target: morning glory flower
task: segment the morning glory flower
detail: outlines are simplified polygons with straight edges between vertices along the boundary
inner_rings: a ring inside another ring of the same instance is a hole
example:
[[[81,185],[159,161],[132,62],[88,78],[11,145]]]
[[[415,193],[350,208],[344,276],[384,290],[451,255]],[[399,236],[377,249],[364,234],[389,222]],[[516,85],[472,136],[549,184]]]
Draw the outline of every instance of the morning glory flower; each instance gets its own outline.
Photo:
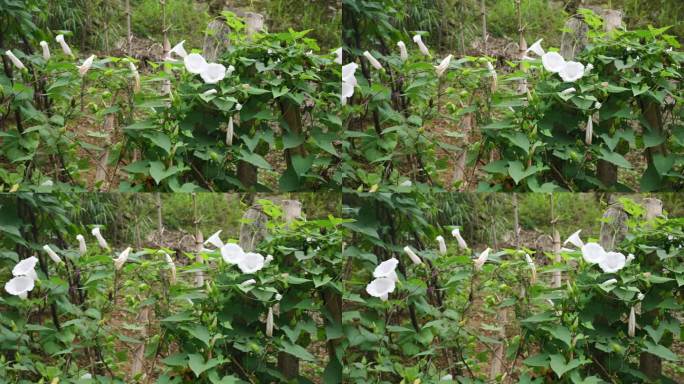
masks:
[[[267,337],[271,337],[273,336],[274,322],[273,308],[269,307],[267,316],[266,327],[266,335]]]
[[[542,63],[546,70],[550,72],[557,73],[561,71],[565,67],[566,63],[565,59],[557,52],[547,52],[542,57]]]
[[[63,35],[61,34],[56,36],[55,40],[59,43],[65,55],[73,56],[73,54],[70,48],[66,42]]]
[[[347,103],[347,99],[352,97],[354,92],[354,87],[356,86],[357,82],[355,75],[355,72],[358,67],[358,64],[352,62],[342,67],[342,81],[341,104],[344,105]]]
[[[283,294],[278,293],[275,295],[275,299],[278,301],[281,301],[283,296],[281,295]]]
[[[479,255],[477,259],[474,260],[474,266],[476,270],[481,270],[481,269],[486,262],[488,258],[489,252],[492,250],[489,248],[487,248]]]
[[[239,284],[240,287],[242,288],[246,288],[256,284],[256,280],[254,279],[248,279]]]
[[[334,61],[336,64],[340,64],[341,65],[343,61],[343,52],[342,47],[339,48],[334,51],[336,57]]]
[[[87,251],[87,248],[85,240],[83,236],[84,235],[78,234],[76,237],[79,243],[79,253],[80,255],[84,255]]]
[[[171,284],[175,284],[177,280],[177,273],[175,264],[169,254],[164,252],[164,254],[165,260],[171,272],[170,282]]]
[[[593,119],[591,115],[590,115],[587,122],[586,126],[585,135],[585,141],[586,145],[590,145],[592,144],[593,134]]]
[[[17,276],[10,280],[5,284],[5,289],[10,295],[18,296],[22,299],[26,299],[28,293],[34,288],[35,284],[34,280],[30,277],[26,276]]]
[[[408,58],[408,54],[406,46],[404,42],[403,41],[399,41],[397,44],[398,48],[399,46],[400,53],[400,57],[402,61],[406,61]]]
[[[584,70],[584,76],[588,75],[593,69],[594,68],[593,64],[589,63],[590,64],[587,64]]]
[[[364,55],[369,62],[374,68],[378,70],[382,70],[383,68],[380,62],[375,58],[372,55],[369,51],[364,51],[363,55]]]
[[[32,256],[22,260],[13,267],[12,274],[16,277],[21,276],[25,276],[30,278],[34,280],[38,279],[35,269],[35,267],[38,261],[38,257]]]
[[[119,257],[114,259],[114,264],[117,271],[121,269],[127,260],[129,256],[131,250],[131,246],[122,251],[119,255]]]
[[[635,258],[635,255],[631,253],[627,255],[626,263],[627,265],[631,263]]]
[[[568,61],[565,65],[558,73],[561,78],[562,78],[564,82],[573,82],[578,80],[583,77],[585,68],[583,64],[573,61]]]
[[[429,50],[428,50],[427,46],[423,43],[421,35],[414,35],[413,40],[418,46],[421,53],[426,56],[430,56]]]
[[[245,253],[241,247],[237,244],[229,243],[222,246],[220,250],[222,257],[224,261],[230,264],[237,264],[245,257]]]
[[[439,250],[440,254],[445,255],[447,252],[447,248],[444,237],[440,235],[436,237],[436,241],[438,242]]]
[[[20,70],[22,70],[26,68],[22,62],[15,56],[11,50],[7,50],[5,53],[5,55],[9,57],[9,58],[16,67]]]
[[[384,277],[376,278],[372,281],[366,286],[366,290],[368,294],[374,297],[377,297],[384,301],[388,300],[388,295],[394,291],[396,286],[395,280],[390,278]]]
[[[169,51],[168,56],[170,58],[172,53],[184,59],[188,54],[184,47],[185,40],[184,40],[177,44]]]
[[[415,265],[419,265],[422,264],[422,260],[420,258],[409,246],[405,246],[403,249],[404,251]]]
[[[217,94],[218,91],[215,89],[210,89],[202,93],[203,94],[201,95],[206,97],[212,95]]]
[[[244,273],[254,273],[260,270],[264,267],[265,263],[265,259],[262,255],[258,253],[249,252],[244,254],[244,256],[238,263],[238,268]]]
[[[594,108],[598,110],[599,109],[601,109],[602,105],[602,103],[601,103],[597,101],[596,103],[595,101]]]
[[[385,261],[384,261],[377,265],[372,275],[376,278],[389,278],[395,280],[393,281],[398,281],[398,277],[395,271],[398,264],[398,259],[393,257]]]
[[[184,63],[186,68],[189,73],[196,74],[201,74],[205,70],[208,65],[205,59],[201,55],[196,53],[188,54],[184,59]]]
[[[582,230],[580,229],[574,233],[564,241],[563,245],[570,243],[579,248],[581,248],[584,244],[582,240],[580,238],[580,234]]]
[[[205,245],[208,244],[212,244],[215,248],[220,248],[224,246],[224,244],[222,241],[219,236],[222,230],[219,230],[210,236],[204,243]]]
[[[54,262],[58,264],[60,264],[62,261],[60,257],[48,246],[50,245],[44,245],[43,248],[44,250],[52,260]]]
[[[591,242],[584,244],[581,248],[582,254],[585,261],[589,263],[594,264],[601,262],[606,256],[606,252],[601,245],[596,243]]]
[[[438,77],[441,77],[443,74],[448,68],[453,55],[450,54],[445,58],[441,61],[439,65],[435,67],[437,74]]]
[[[51,56],[49,46],[47,42],[46,41],[42,41],[38,44],[41,46],[42,50],[42,55],[45,61],[49,60]]]
[[[106,241],[102,236],[99,227],[94,227],[91,232],[93,236],[95,236],[97,240],[100,247],[100,248],[105,249],[109,249],[108,245]]]
[[[616,252],[606,252],[604,257],[598,263],[600,268],[606,273],[614,273],[618,271],[623,268],[626,264],[626,257],[622,253]]]
[[[240,111],[242,108],[243,107],[242,104],[238,103],[236,103],[235,108],[238,111]]]
[[[492,63],[488,61],[487,60],[486,65],[490,74],[492,78],[492,84],[491,88],[493,91],[496,90],[498,82],[498,78],[497,73]]]
[[[540,39],[534,43],[527,49],[526,53],[531,52],[535,53],[537,56],[541,57],[545,55],[546,53],[543,48],[542,49],[541,43],[544,39]]]
[[[452,236],[456,238],[460,249],[467,249],[468,247],[467,243],[465,241],[461,235],[460,232],[459,228],[454,228],[452,231]]]
[[[576,89],[573,87],[569,88],[568,88],[560,92],[561,95],[566,95],[571,94],[576,92]]]
[[[77,66],[79,73],[79,74],[82,78],[88,71],[91,67],[96,56],[92,55],[86,59],[81,66]]]
[[[203,79],[205,83],[210,84],[215,84],[224,79],[226,75],[226,68],[221,64],[211,63],[206,65],[200,74],[201,78]]]

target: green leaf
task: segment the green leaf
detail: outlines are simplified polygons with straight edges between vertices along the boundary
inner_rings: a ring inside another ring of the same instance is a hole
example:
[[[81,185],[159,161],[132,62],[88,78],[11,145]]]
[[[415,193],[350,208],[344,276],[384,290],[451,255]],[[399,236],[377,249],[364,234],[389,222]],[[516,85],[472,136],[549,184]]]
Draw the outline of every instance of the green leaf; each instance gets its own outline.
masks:
[[[667,360],[675,362],[679,361],[678,356],[669,349],[662,345],[655,344],[650,341],[645,341],[644,344],[646,347],[645,351],[652,354]]]
[[[306,139],[304,135],[299,134],[292,132],[287,131],[283,136],[283,148],[286,149],[294,148],[300,146]]]
[[[619,153],[609,151],[604,148],[600,148],[600,154],[599,158],[600,158],[611,163],[623,168],[631,169],[632,165]]]
[[[210,341],[211,337],[208,330],[205,326],[201,325],[196,325],[193,327],[183,327],[188,333],[197,339],[201,341],[208,347],[210,346]]]
[[[566,363],[565,357],[559,354],[555,354],[550,356],[550,366],[555,373],[560,378],[567,372],[583,364],[579,359],[574,359],[571,361]]]
[[[530,142],[527,136],[521,132],[517,132],[513,134],[507,134],[501,135],[508,139],[512,144],[522,149],[526,153],[524,154],[529,154],[530,146]]]
[[[653,157],[653,164],[658,173],[662,176],[668,173],[673,167],[675,163],[675,156],[666,156],[662,154],[655,154]]]
[[[509,163],[508,172],[517,185],[523,179],[536,173],[537,169],[534,165],[525,170],[523,164],[519,161],[513,161]]]
[[[260,155],[255,153],[249,152],[244,149],[241,149],[239,159],[249,163],[263,169],[271,170],[272,168],[270,164]]]
[[[282,341],[281,346],[278,350],[285,352],[302,360],[314,362],[316,360],[314,356],[308,351],[304,348],[296,344],[294,344],[288,341]]]
[[[538,354],[528,358],[523,361],[523,364],[533,367],[544,367],[548,366],[548,354]]]
[[[555,338],[562,341],[563,342],[569,347],[571,347],[571,335],[570,331],[567,327],[560,325],[559,325],[554,328],[547,328],[550,334]]]
[[[312,167],[315,155],[311,155],[306,157],[302,157],[302,156],[298,154],[292,156],[291,161],[292,159],[292,165],[296,173],[300,177],[302,176]]]
[[[211,359],[205,363],[203,356],[199,354],[189,354],[189,366],[193,372],[198,378],[204,372],[222,363],[222,361],[218,359],[214,358]]]
[[[163,180],[177,173],[180,170],[175,166],[171,166],[170,168],[166,169],[163,163],[159,161],[155,161],[150,163],[150,175],[155,181],[157,185]]]
[[[655,131],[646,130],[643,137],[644,142],[644,146],[645,148],[649,148],[657,146],[662,144],[667,140],[664,136],[659,133]]]
[[[148,133],[145,133],[143,136],[150,139],[150,141],[158,147],[163,149],[167,154],[170,153],[171,147],[171,141],[169,137],[165,133],[161,132],[152,132]]]
[[[332,358],[326,367],[323,373],[323,384],[338,384],[342,383],[343,368],[341,364],[337,358]]]
[[[287,86],[283,86],[283,87],[279,89],[274,88],[272,91],[273,98],[275,99],[279,97],[288,93],[289,89]]]

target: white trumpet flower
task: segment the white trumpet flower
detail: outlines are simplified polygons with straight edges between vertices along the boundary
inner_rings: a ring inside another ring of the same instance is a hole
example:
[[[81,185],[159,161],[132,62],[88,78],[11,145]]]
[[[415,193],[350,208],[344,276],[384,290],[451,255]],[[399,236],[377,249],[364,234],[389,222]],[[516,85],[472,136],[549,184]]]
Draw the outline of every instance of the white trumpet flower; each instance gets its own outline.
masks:
[[[529,254],[525,254],[525,258],[528,265],[531,271],[532,276],[530,282],[531,284],[535,284],[537,280],[537,273],[536,266]]]
[[[281,295],[283,294],[278,293],[275,295],[275,299],[278,301],[281,301],[283,296]]]
[[[205,70],[208,65],[204,57],[197,53],[193,53],[188,55],[184,58],[184,64],[188,72],[194,74],[201,74]]]
[[[122,251],[119,255],[119,257],[114,259],[114,263],[116,271],[121,270],[121,269],[127,260],[129,256],[131,250],[131,246]]]
[[[20,70],[22,70],[26,68],[24,64],[15,56],[11,50],[7,50],[5,53],[5,55],[9,57],[9,58],[16,67]]]
[[[82,78],[89,70],[92,66],[94,60],[96,56],[92,55],[86,59],[81,66],[77,66],[79,73],[79,74]]]
[[[635,337],[636,331],[636,317],[635,308],[633,305],[630,309],[630,311],[628,319],[628,336],[632,338]]]
[[[54,262],[58,264],[62,263],[62,261],[60,257],[51,249],[49,245],[44,245],[43,248],[44,250],[52,260]]]
[[[227,146],[232,146],[234,133],[234,123],[233,116],[231,116],[230,115],[228,124],[226,130],[226,137],[225,142]]]
[[[561,71],[565,67],[566,63],[565,59],[557,52],[546,52],[542,57],[542,63],[545,69],[550,72],[557,73]]]
[[[108,245],[106,241],[101,234],[100,229],[99,227],[96,227],[91,230],[91,233],[96,239],[100,248],[105,249],[109,249]]]
[[[220,238],[219,236],[222,231],[223,230],[219,230],[212,235],[204,242],[205,246],[206,244],[210,244],[217,248],[220,248],[224,246],[224,244]]]
[[[569,88],[568,88],[560,92],[561,95],[565,95],[572,94],[576,92],[576,89],[573,87]]]
[[[236,103],[235,108],[237,111],[241,111],[242,107],[243,107],[242,104],[238,103]]]
[[[341,65],[343,61],[343,51],[342,47],[339,48],[334,51],[336,57],[334,61],[336,64],[340,64]]]
[[[439,250],[440,254],[445,255],[447,252],[447,248],[444,237],[440,235],[436,237],[436,241],[438,242]]]
[[[389,278],[395,281],[398,281],[398,277],[395,271],[399,261],[393,257],[389,259],[378,264],[374,270],[373,275],[376,278]]]
[[[206,65],[200,74],[201,78],[203,79],[205,83],[210,84],[215,84],[224,79],[226,75],[226,68],[221,64],[215,63],[211,63]]]
[[[400,57],[402,61],[406,61],[408,58],[408,54],[406,46],[404,42],[403,41],[399,41],[397,44],[398,48],[399,46],[400,53]]]
[[[476,270],[481,270],[483,266],[486,262],[488,258],[489,254],[491,250],[490,248],[486,248],[478,257],[478,258],[474,260],[474,266]]]
[[[606,252],[601,245],[596,243],[591,242],[584,244],[581,248],[582,254],[585,261],[589,263],[594,264],[601,262],[606,256]]]
[[[450,54],[445,58],[441,61],[439,65],[435,67],[437,74],[438,77],[441,77],[448,68],[453,55]]]
[[[374,68],[378,70],[382,70],[383,68],[380,62],[374,57],[372,55],[369,51],[364,51],[363,55],[364,55],[369,62]]]
[[[246,288],[256,284],[256,280],[254,279],[248,279],[239,284],[240,287],[242,288]]]
[[[184,59],[188,54],[184,47],[185,40],[184,40],[174,46],[169,52],[168,55],[170,59],[172,53]]]
[[[586,65],[584,71],[584,76],[588,75],[593,69],[594,68],[593,64],[590,63]]]
[[[422,264],[422,260],[420,258],[409,246],[405,246],[403,249],[404,251],[415,265],[419,265]]]
[[[12,271],[13,276],[17,277],[20,276],[25,276],[30,278],[34,280],[38,279],[35,269],[35,267],[38,261],[38,257],[32,256],[22,260],[15,265]]]
[[[269,307],[267,316],[266,325],[266,336],[268,337],[272,337],[273,335],[274,325],[274,321],[273,308]]]
[[[175,284],[177,280],[177,273],[176,266],[171,257],[168,253],[164,253],[165,260],[168,266],[171,273],[170,280],[170,284]]]
[[[265,259],[265,264],[266,266],[270,264],[274,259],[274,257],[272,255],[268,254]]]
[[[456,238],[460,249],[467,249],[468,247],[467,243],[465,241],[461,235],[460,232],[459,228],[454,228],[451,233],[452,233],[452,236]]]
[[[377,297],[384,301],[388,300],[389,293],[391,293],[395,290],[396,284],[395,279],[384,277],[376,278],[372,281],[366,286],[366,290],[368,294],[374,297]]]
[[[582,248],[584,245],[584,243],[579,236],[582,230],[580,229],[571,235],[564,241],[563,245],[568,245],[566,244],[570,243],[579,248]]]
[[[585,141],[586,145],[591,145],[593,140],[593,119],[591,115],[590,115],[587,122],[585,132]]]
[[[352,62],[342,67],[342,75],[341,98],[341,104],[346,106],[347,99],[352,97],[354,93],[354,89],[357,84],[357,81],[355,76],[355,72],[358,67],[358,64]]]
[[[224,261],[230,264],[237,264],[245,257],[245,253],[243,249],[237,244],[231,243],[223,245],[220,249],[221,254]]]
[[[262,269],[265,265],[265,258],[261,254],[252,252],[247,252],[244,256],[238,263],[238,268],[244,273],[253,273],[257,272]]]
[[[564,82],[574,82],[582,78],[584,74],[585,69],[584,65],[578,62],[572,61],[568,61],[565,65],[558,73],[561,78],[562,78]]]
[[[73,54],[70,48],[66,42],[63,35],[61,34],[56,36],[55,40],[59,43],[62,49],[63,53],[69,56],[73,56]]]
[[[625,267],[626,263],[626,257],[622,253],[616,252],[606,252],[604,258],[599,261],[599,267],[606,273],[614,273]]]
[[[46,41],[42,41],[38,44],[41,46],[42,50],[42,55],[44,59],[44,60],[48,61],[51,57],[49,46],[47,42]]]
[[[141,81],[139,73],[137,69],[137,68],[133,62],[129,62],[129,68],[131,71],[133,75],[134,81],[134,93],[138,93],[140,91],[141,87]]]
[[[542,49],[541,43],[544,39],[540,39],[534,43],[527,49],[526,53],[531,52],[535,53],[537,56],[541,57],[545,55],[546,53],[543,48]]]
[[[84,236],[80,234],[79,233],[76,237],[79,243],[79,253],[80,255],[84,255],[87,251],[87,248]]]
[[[213,89],[213,88],[202,93],[202,96],[208,97],[208,96],[217,94],[217,89]]]
[[[418,46],[421,53],[426,56],[430,56],[429,50],[428,50],[427,46],[423,43],[421,35],[414,35],[413,40]]]
[[[35,285],[35,281],[31,277],[25,276],[17,276],[10,280],[5,284],[5,289],[9,294],[20,297],[22,299],[26,299],[28,293],[33,289]]]
[[[492,78],[492,83],[491,87],[492,91],[496,90],[498,86],[498,76],[496,71],[492,63],[488,61],[487,60],[486,65],[490,74]]]

